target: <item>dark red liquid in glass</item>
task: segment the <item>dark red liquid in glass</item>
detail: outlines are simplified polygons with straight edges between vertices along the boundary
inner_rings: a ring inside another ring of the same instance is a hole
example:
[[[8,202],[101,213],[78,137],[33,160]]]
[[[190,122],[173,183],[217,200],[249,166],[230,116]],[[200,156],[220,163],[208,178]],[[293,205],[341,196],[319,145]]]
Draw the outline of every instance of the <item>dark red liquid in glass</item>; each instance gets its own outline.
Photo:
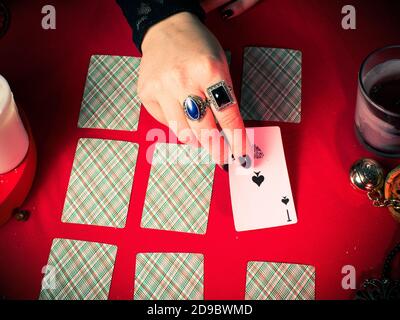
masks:
[[[395,79],[390,79],[379,82],[372,87],[369,93],[369,95],[373,102],[377,104],[387,110],[391,112],[396,114],[400,114],[400,77]]]

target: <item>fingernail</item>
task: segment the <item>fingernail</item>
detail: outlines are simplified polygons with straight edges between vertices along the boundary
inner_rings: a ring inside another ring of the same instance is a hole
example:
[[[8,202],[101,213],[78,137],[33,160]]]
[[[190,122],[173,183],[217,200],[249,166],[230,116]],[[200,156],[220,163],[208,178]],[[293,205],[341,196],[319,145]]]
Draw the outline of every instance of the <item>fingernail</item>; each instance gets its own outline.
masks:
[[[233,15],[233,11],[230,9],[228,9],[222,12],[222,18],[225,20],[232,16]]]
[[[222,164],[222,169],[227,172],[229,172],[229,165],[228,164],[224,164],[223,166]]]
[[[249,156],[248,155],[244,155],[241,157],[239,157],[239,162],[242,167],[247,169],[251,167],[251,160]]]

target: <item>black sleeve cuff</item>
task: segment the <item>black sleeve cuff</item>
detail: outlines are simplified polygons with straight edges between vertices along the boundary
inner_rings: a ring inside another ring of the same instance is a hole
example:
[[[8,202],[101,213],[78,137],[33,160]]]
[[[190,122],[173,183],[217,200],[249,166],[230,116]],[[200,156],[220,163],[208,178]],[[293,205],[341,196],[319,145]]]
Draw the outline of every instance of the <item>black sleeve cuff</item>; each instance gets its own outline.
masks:
[[[155,24],[175,14],[182,12],[188,12],[197,16],[200,20],[204,20],[205,16],[205,13],[198,0],[145,0],[141,1],[137,0],[116,0],[118,4],[121,8],[133,32],[133,40],[138,49],[141,51],[141,45],[144,37],[148,29]]]

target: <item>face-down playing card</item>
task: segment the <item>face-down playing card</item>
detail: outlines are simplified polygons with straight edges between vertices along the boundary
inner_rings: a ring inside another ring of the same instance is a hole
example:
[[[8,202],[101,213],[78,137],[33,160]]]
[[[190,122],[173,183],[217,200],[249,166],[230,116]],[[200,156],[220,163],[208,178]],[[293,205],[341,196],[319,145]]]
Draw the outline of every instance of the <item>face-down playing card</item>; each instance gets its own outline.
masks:
[[[272,48],[252,47],[247,47],[244,52],[242,89],[240,109],[244,120],[262,120],[298,123],[301,121],[301,93],[302,53],[296,50]]]
[[[134,300],[199,300],[203,299],[203,287],[204,269],[203,262],[204,258],[202,254],[184,253],[141,253],[137,255],[136,262],[135,284],[134,295]]]
[[[279,127],[247,128],[249,138],[254,136],[254,142],[253,146],[254,152],[253,167],[247,169],[242,167],[239,162],[235,160],[230,166],[229,171],[231,197],[235,228],[238,231],[245,231],[262,229],[294,224],[298,222],[293,199],[291,189],[285,158],[281,135]]]
[[[138,72],[141,59],[133,57],[102,55],[93,55],[90,60],[90,64],[85,86],[83,98],[78,124],[78,128],[94,128],[116,130],[137,130],[141,103],[137,94],[137,90]]]
[[[116,246],[101,243],[64,239],[54,239],[52,245],[47,265],[42,270],[45,274],[42,282],[42,286],[39,298],[41,300],[106,300],[108,297],[114,265],[117,250]]]
[[[152,160],[152,164],[143,212],[141,224],[143,228],[200,234],[205,234],[207,227],[214,175],[215,165],[206,151],[202,148],[193,148],[188,145],[181,145],[161,143],[157,143]]]
[[[245,300],[315,300],[315,267],[306,265],[250,261],[247,267],[246,285]]]
[[[138,151],[138,144],[123,141],[81,138],[78,143],[70,178],[62,216],[62,222],[69,223],[88,224],[102,226],[121,228],[125,226],[133,181]]]

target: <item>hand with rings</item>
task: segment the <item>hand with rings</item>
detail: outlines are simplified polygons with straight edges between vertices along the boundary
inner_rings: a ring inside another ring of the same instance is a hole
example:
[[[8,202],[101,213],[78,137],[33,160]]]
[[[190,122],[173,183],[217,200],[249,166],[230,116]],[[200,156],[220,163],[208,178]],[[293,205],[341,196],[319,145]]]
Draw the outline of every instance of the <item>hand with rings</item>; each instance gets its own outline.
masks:
[[[243,167],[251,166],[250,146],[235,95],[232,89],[232,82],[224,51],[215,36],[201,23],[197,17],[187,12],[181,12],[159,22],[148,30],[142,42],[142,51],[143,55],[139,73],[138,92],[143,104],[149,113],[156,119],[173,130],[181,142],[193,145],[201,145],[208,151],[215,163],[227,170],[227,164],[231,156],[239,160]],[[217,127],[217,122],[222,129],[225,137],[230,147],[230,151],[226,150],[224,140]]]

